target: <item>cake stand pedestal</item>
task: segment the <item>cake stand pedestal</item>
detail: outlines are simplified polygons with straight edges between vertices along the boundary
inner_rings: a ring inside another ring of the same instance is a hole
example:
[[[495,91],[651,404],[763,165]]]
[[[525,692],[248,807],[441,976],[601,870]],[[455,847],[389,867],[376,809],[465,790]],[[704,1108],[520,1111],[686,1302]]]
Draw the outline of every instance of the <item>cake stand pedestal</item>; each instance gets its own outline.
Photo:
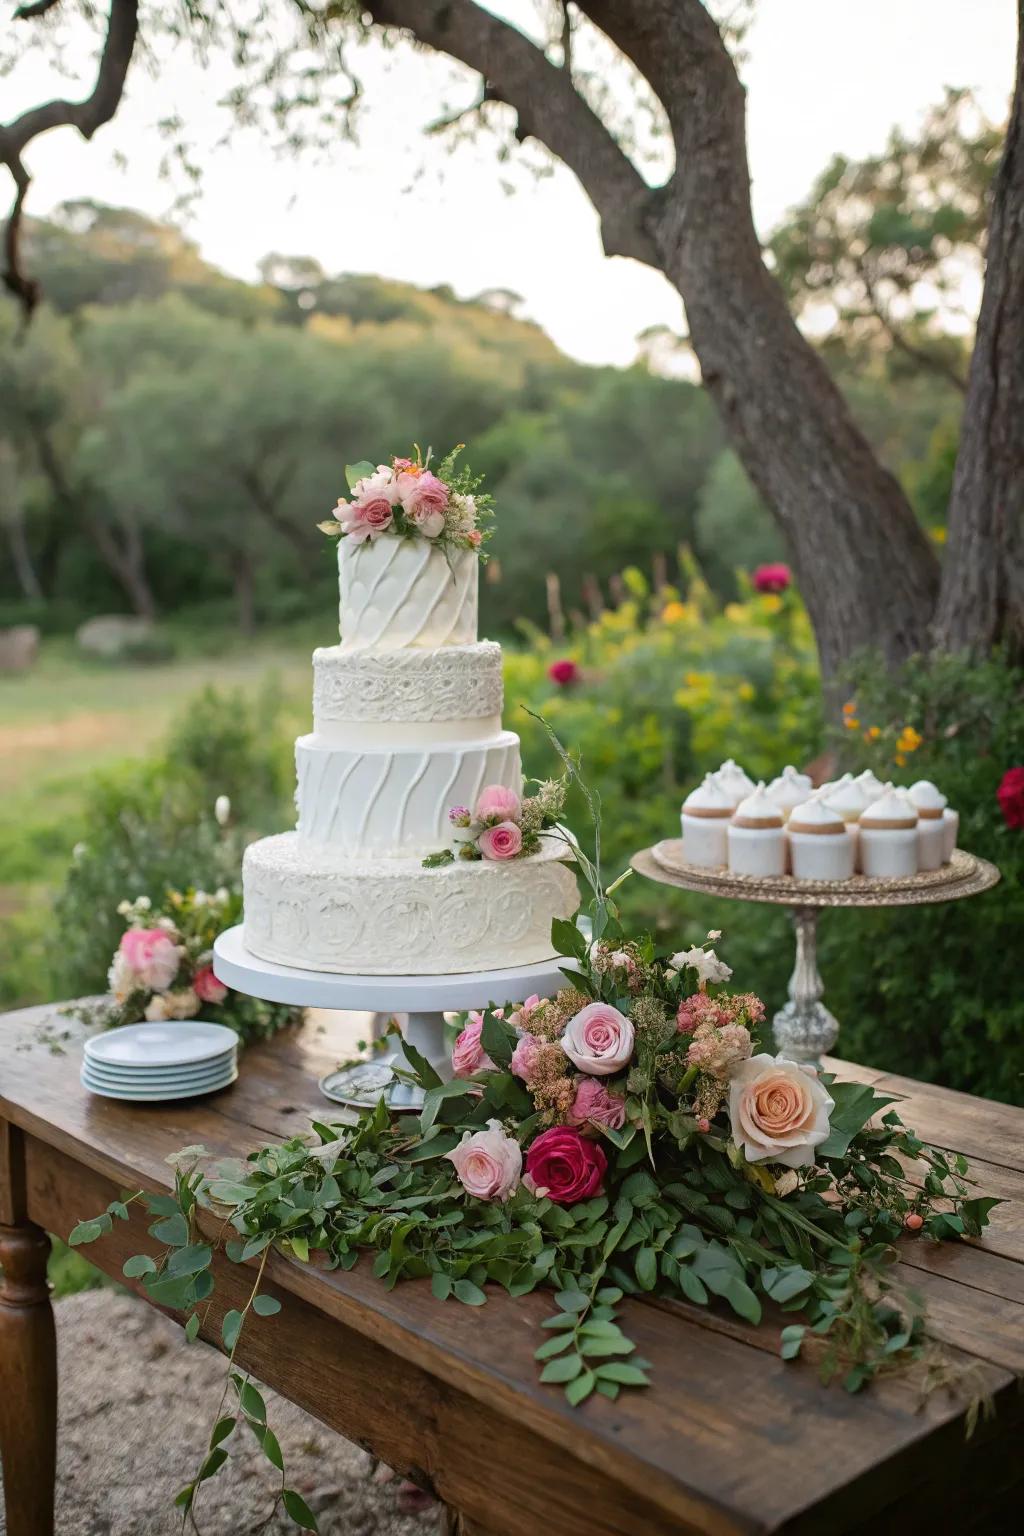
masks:
[[[444,1077],[452,1076],[444,1030],[444,1013],[521,1000],[534,993],[550,994],[566,984],[560,969],[565,957],[555,957],[529,966],[432,976],[369,976],[305,970],[261,959],[245,948],[241,924],[218,935],[214,945],[214,973],[222,983],[243,994],[272,1002],[345,1011],[364,1010],[402,1014],[406,1019],[402,1037]],[[383,1096],[393,1110],[414,1110],[422,1106],[423,1094],[415,1085],[400,1081],[395,1070],[413,1070],[400,1045],[372,1059],[327,1075],[320,1085],[328,1098],[357,1107],[371,1107]]]
[[[636,854],[631,861],[635,871],[657,882],[710,896],[787,906],[796,935],[796,960],[788,988],[789,1000],[773,1017],[773,1033],[778,1050],[793,1059],[817,1063],[821,1056],[832,1051],[839,1033],[839,1023],[822,1002],[824,987],[817,967],[817,927],[819,912],[826,907],[894,907],[944,902],[980,893],[997,884],[1001,874],[993,864],[959,849],[942,869],[901,878],[870,878],[858,875],[843,881],[803,881],[790,876],[767,878],[736,875],[725,869],[705,869],[683,861],[681,839],[666,840]]]

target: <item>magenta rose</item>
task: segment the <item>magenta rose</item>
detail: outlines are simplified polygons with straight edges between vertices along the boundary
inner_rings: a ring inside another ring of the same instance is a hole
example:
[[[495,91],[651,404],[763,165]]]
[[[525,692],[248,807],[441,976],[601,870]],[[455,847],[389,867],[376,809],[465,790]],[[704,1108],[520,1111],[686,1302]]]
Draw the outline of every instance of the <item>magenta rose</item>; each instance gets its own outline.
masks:
[[[1024,766],[1017,766],[1007,770],[1004,774],[997,791],[997,799],[1007,827],[1014,830],[1024,829]]]
[[[193,990],[202,1001],[213,1004],[221,1004],[228,995],[228,988],[218,980],[214,973],[212,966],[205,966],[198,969],[193,980]]]
[[[548,676],[550,680],[562,687],[568,686],[578,681],[580,677],[580,670],[576,662],[570,659],[559,659],[550,664],[548,668]]]
[[[521,798],[516,792],[502,785],[496,784],[485,787],[478,798],[475,811],[475,819],[479,821],[497,820],[501,821],[514,820],[519,816],[521,809]]]
[[[454,1073],[459,1078],[485,1070],[495,1070],[495,1064],[483,1049],[480,1038],[484,1016],[478,1012],[471,1012],[466,1026],[457,1037],[452,1052],[452,1064]]]
[[[608,1076],[622,1070],[632,1058],[635,1037],[633,1026],[628,1018],[610,1004],[595,1002],[587,1005],[568,1022],[560,1042],[567,1056],[580,1071],[593,1076]]]
[[[504,821],[495,826],[486,828],[479,836],[478,845],[484,858],[495,861],[502,861],[516,858],[522,850],[522,834],[520,829],[514,822]]]
[[[569,1122],[574,1125],[606,1126],[611,1129],[620,1129],[625,1122],[625,1102],[622,1096],[609,1093],[604,1083],[597,1078],[585,1076],[578,1080],[575,1102],[569,1112]]]
[[[791,585],[791,570],[784,562],[760,564],[753,573],[753,586],[758,593],[781,594]]]
[[[339,502],[339,517],[344,533],[357,543],[375,539],[391,527],[393,519],[393,509],[390,502],[381,494],[373,494],[369,498],[344,505]]]
[[[607,1159],[599,1143],[583,1137],[579,1130],[567,1126],[553,1128],[544,1132],[531,1144],[526,1157],[526,1175],[524,1182],[533,1193],[543,1193],[555,1203],[570,1205],[599,1194],[607,1167]]]

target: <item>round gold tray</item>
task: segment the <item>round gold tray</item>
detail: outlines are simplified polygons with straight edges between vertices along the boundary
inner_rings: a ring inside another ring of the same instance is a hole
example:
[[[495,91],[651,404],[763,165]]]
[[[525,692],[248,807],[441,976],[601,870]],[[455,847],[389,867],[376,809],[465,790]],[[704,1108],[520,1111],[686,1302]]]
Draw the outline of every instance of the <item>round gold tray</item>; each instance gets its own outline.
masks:
[[[806,908],[851,907],[884,907],[944,902],[981,893],[995,885],[1001,877],[998,869],[989,862],[963,850],[955,850],[950,863],[936,870],[905,877],[877,878],[856,875],[844,881],[799,880],[790,875],[766,878],[733,874],[724,868],[710,869],[686,863],[682,857],[682,839],[668,839],[635,854],[630,863],[637,872],[656,881],[712,896]]]

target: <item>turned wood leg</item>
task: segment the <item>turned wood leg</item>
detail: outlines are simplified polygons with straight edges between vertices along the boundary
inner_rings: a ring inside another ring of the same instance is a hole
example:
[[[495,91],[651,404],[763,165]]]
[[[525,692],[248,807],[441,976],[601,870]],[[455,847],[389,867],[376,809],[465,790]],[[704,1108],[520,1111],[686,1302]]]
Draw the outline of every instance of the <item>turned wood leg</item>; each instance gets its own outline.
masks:
[[[7,1536],[53,1536],[56,1452],[57,1369],[54,1320],[47,1281],[48,1237],[40,1228],[30,1223],[18,1226],[0,1226],[0,1406],[0,1453],[2,1457]]]

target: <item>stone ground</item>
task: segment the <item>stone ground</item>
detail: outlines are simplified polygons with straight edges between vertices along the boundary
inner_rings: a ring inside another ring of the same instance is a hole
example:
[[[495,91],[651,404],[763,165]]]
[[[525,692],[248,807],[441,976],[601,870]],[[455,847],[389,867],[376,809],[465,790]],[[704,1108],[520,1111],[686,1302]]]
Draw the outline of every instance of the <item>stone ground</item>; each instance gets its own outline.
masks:
[[[60,1384],[60,1414],[56,1536],[176,1536],[182,1525],[172,1499],[199,1464],[226,1378],[224,1358],[204,1344],[186,1346],[180,1328],[144,1303],[114,1290],[96,1290],[67,1298],[56,1305]],[[402,1512],[403,1492],[398,1480],[374,1466],[369,1456],[284,1400],[267,1393],[268,1417],[280,1440],[290,1483],[318,1515],[322,1536],[433,1536],[438,1527],[437,1505],[415,1514]],[[270,1468],[247,1431],[236,1449],[237,1432],[226,1444],[232,1463],[205,1485],[196,1511],[203,1536],[283,1536],[298,1529],[283,1515],[264,1525],[274,1483]],[[0,1536],[7,1529],[0,1506]]]

